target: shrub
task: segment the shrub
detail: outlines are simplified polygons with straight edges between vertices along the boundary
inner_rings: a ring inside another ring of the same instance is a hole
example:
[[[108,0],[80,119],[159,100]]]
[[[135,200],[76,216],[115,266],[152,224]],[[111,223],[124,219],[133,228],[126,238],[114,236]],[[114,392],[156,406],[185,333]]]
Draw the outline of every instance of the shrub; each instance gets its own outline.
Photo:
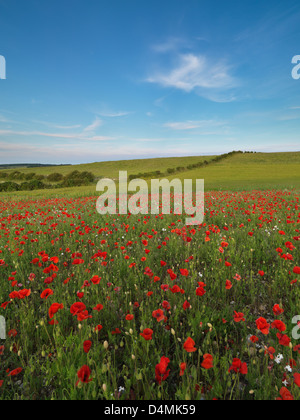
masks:
[[[175,173],[175,169],[173,168],[168,168],[167,171],[168,174],[171,174]]]
[[[86,181],[83,179],[77,178],[79,179],[64,179],[64,181],[60,184],[58,185],[61,187],[70,187],[81,186],[86,185]]]
[[[22,173],[23,176],[22,179],[25,179],[27,181],[33,180],[35,178],[36,174],[34,173],[30,173],[26,174],[23,175]]]
[[[0,183],[0,191],[2,192],[19,191],[20,187],[17,183],[11,182],[3,182],[5,183]]]
[[[24,178],[24,174],[23,174],[19,171],[15,171],[9,174],[9,178],[10,180],[14,180],[23,179]]]
[[[53,173],[47,176],[47,180],[50,182],[59,182],[63,180],[63,175],[59,173]]]
[[[34,190],[43,189],[47,186],[44,183],[38,180],[31,180],[33,181],[21,183],[20,188],[20,190],[28,190],[30,191]]]

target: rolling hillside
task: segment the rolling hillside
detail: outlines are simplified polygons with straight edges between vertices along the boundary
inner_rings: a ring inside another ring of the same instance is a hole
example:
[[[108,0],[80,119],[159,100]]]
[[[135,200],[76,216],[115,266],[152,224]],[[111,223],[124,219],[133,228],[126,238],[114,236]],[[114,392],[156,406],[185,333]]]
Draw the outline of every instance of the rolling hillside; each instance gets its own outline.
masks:
[[[57,172],[65,175],[75,170],[92,172],[96,178],[106,177],[117,180],[120,170],[127,170],[129,175],[148,172],[160,171],[163,176],[169,179],[205,179],[205,190],[232,190],[269,189],[300,189],[300,152],[292,152],[290,153],[239,153],[217,162],[211,162],[214,156],[206,156],[175,158],[164,158],[118,161],[105,162],[68,166],[30,168],[18,169],[24,173],[34,172],[40,175],[47,175]],[[85,195],[92,195],[96,193],[95,183],[88,186],[50,190],[40,190],[29,192],[1,193],[0,197],[52,197],[64,195],[76,196]],[[207,166],[191,169],[186,167],[205,161],[209,162]],[[166,176],[168,169],[175,170],[173,174]],[[13,169],[4,171],[9,174]],[[179,166],[185,170],[178,170]],[[150,177],[146,180],[150,183]]]

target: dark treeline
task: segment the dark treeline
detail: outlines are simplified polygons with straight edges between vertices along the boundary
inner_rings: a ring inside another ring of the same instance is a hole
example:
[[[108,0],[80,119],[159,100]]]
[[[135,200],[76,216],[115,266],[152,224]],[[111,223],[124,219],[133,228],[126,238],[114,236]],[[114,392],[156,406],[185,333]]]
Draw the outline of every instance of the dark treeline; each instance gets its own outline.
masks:
[[[217,156],[213,158],[208,161],[206,160],[192,164],[189,165],[185,167],[181,166],[180,166],[176,168],[168,168],[166,173],[162,173],[161,171],[147,172],[143,173],[133,174],[129,176],[129,180],[131,180],[139,178],[147,178],[160,177],[167,176],[179,173],[185,171],[199,168],[203,168],[209,165],[219,162],[232,156],[236,154],[251,153],[255,153],[253,152],[232,151],[228,153]]]
[[[0,172],[0,179],[5,181],[0,183],[0,192],[21,191],[28,191],[44,189],[51,189],[69,187],[88,185],[96,179],[92,173],[85,171],[84,172],[74,171],[64,176],[59,173],[53,173],[47,176],[41,175],[34,173],[27,173],[27,174],[17,171],[15,171],[10,173]],[[25,182],[20,183],[14,182],[16,180]]]

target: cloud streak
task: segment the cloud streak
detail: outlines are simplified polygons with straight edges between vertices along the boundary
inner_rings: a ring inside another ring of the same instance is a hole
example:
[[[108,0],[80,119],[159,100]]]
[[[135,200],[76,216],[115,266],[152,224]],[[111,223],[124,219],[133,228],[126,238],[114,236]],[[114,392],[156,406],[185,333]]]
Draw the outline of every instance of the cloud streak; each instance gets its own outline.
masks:
[[[133,112],[121,111],[119,112],[96,112],[99,116],[111,118],[121,117],[126,116],[131,114]]]
[[[202,89],[206,90],[215,89],[219,89],[223,90],[230,89],[237,86],[237,82],[230,74],[230,69],[227,64],[220,62],[215,63],[211,62],[204,56],[192,54],[181,54],[175,67],[169,71],[157,73],[151,76],[146,79],[147,82],[157,84],[166,87],[172,87],[189,93],[196,89]]]
[[[200,128],[213,128],[223,126],[227,123],[223,122],[220,122],[212,120],[201,120],[199,121],[195,121],[175,122],[169,122],[164,124],[164,126],[173,130],[192,130]]]
[[[84,133],[50,133],[39,131],[24,131],[4,130],[0,130],[0,137],[7,136],[34,136],[47,137],[61,139],[71,139],[89,141],[101,141],[114,140],[115,138],[114,137],[102,136],[90,136]]]

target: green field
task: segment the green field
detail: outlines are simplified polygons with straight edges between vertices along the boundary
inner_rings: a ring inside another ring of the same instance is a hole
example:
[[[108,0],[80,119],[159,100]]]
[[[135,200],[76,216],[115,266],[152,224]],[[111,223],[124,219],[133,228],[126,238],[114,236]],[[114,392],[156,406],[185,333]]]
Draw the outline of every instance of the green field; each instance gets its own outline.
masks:
[[[300,152],[293,152],[291,153],[275,153],[265,154],[261,153],[253,154],[241,154],[235,155],[225,160],[202,169],[188,171],[178,175],[179,179],[205,179],[206,190],[228,190],[235,191],[257,189],[294,189],[300,187]]]
[[[291,152],[289,153],[247,153],[234,155],[217,163],[212,163],[203,168],[181,171],[166,177],[170,179],[178,178],[182,179],[205,179],[205,190],[227,190],[236,191],[256,189],[298,189],[300,185],[300,152]],[[159,170],[162,174],[166,173],[168,168],[186,167],[199,162],[210,161],[215,156],[197,156],[195,157],[146,159],[104,162],[67,166],[28,168],[17,168],[23,173],[29,173],[34,172],[39,175],[48,175],[55,172],[65,175],[75,170],[92,172],[97,180],[103,177],[117,180],[119,171],[128,171],[128,175]],[[6,193],[1,193],[2,198],[52,197],[63,196],[69,196],[73,197],[86,196],[95,194],[95,183],[87,186],[49,190],[25,191]],[[3,171],[9,174],[15,170],[9,169]]]
[[[94,172],[95,180],[88,186],[2,193],[0,201],[0,316],[6,319],[7,336],[0,340],[0,400],[104,400],[108,401],[149,400],[161,401],[204,400],[300,400],[300,344],[296,317],[299,312],[300,283],[299,250],[300,152],[271,154],[237,153],[217,162],[211,157],[198,157],[123,161],[74,166],[19,169],[40,174],[59,172],[67,174],[74,170]],[[96,179],[103,177],[117,179],[119,170],[127,170],[131,174],[160,171],[163,178],[171,167],[177,170],[168,178],[205,179],[205,222],[200,225],[186,226],[186,214],[162,214],[157,215],[111,214],[101,215],[97,213]],[[188,171],[187,165],[208,161],[205,166]]]

